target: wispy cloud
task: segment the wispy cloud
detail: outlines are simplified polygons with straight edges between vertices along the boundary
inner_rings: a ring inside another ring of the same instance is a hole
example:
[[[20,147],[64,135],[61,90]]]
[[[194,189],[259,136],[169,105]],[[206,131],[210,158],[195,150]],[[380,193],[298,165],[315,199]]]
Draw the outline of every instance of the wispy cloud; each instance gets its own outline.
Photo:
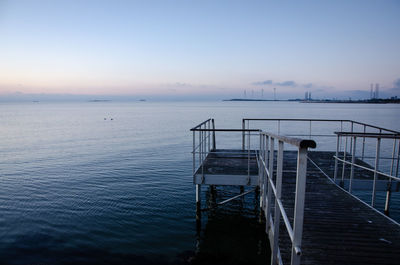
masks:
[[[271,80],[267,80],[263,81],[260,81],[251,83],[254,85],[269,85],[273,84],[273,81]]]
[[[295,87],[297,86],[296,82],[291,80],[292,81],[287,81],[275,83],[275,85],[280,86],[291,87]]]
[[[313,87],[314,87],[314,83],[300,84],[293,80],[289,80],[280,82],[275,82],[272,80],[264,80],[266,81],[261,81],[253,82],[252,85],[261,85],[259,86],[265,85],[269,85],[285,87],[300,87],[309,89]]]

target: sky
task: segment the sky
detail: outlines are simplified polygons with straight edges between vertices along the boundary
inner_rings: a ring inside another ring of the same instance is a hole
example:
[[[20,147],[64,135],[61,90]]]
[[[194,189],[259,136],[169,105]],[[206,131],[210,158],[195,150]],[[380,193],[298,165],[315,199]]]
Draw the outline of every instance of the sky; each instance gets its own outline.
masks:
[[[0,96],[21,95],[76,95],[184,98],[208,98],[212,99],[245,97],[258,97],[271,98],[275,87],[278,99],[302,97],[306,91],[310,91],[314,98],[369,98],[371,84],[379,84],[381,97],[400,96],[400,1],[339,1],[185,1],[132,1],[84,1],[0,0]]]

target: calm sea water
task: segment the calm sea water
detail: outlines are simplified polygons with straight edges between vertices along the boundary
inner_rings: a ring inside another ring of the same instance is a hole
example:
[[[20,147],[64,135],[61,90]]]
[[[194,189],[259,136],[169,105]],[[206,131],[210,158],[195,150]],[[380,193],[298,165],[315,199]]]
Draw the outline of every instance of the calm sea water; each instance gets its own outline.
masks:
[[[198,263],[216,262],[227,263],[227,256],[232,252],[236,261],[245,260],[254,263],[263,261],[268,254],[264,235],[257,221],[258,211],[253,195],[203,215],[202,233],[198,233],[195,217],[195,192],[191,177],[192,167],[191,155],[192,137],[189,129],[209,117],[215,117],[217,127],[240,128],[242,118],[308,118],[351,119],[399,130],[400,105],[342,104],[303,104],[295,102],[223,102],[201,103],[196,102],[174,103],[132,102],[33,103],[0,103],[0,263],[11,264],[114,263],[157,264],[179,263],[184,264],[192,260],[194,254],[209,253],[198,259]],[[221,188],[217,196],[226,197],[239,193],[237,188]],[[248,260],[248,253],[254,254],[254,260]],[[208,191],[204,190],[203,196],[209,196]]]

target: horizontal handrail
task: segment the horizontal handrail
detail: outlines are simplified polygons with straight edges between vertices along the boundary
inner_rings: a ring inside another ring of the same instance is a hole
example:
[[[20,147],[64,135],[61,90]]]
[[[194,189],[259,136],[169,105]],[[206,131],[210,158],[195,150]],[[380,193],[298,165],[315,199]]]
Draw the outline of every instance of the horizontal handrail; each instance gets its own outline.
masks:
[[[378,170],[373,169],[360,165],[356,163],[353,163],[350,161],[345,160],[340,158],[336,156],[333,156],[333,158],[339,161],[349,165],[354,165],[354,166],[371,172],[376,173],[385,177],[399,181],[400,181],[400,178],[398,177],[393,176],[385,173]]]
[[[273,134],[274,133],[265,132],[261,132],[262,135],[266,135],[290,144],[300,148],[316,148],[316,143],[314,140],[304,139],[292,137],[285,136]]]
[[[200,127],[210,121],[214,119],[210,118],[206,120],[196,126],[189,130],[192,131],[197,128]]]
[[[400,134],[381,133],[373,133],[355,132],[334,132],[336,135],[343,136],[359,137],[372,138],[379,138],[396,139],[400,139]]]
[[[308,119],[298,118],[300,119],[294,118],[273,118],[263,119],[259,118],[259,119],[248,118],[244,118],[243,121],[292,121],[303,121],[314,122],[312,121],[319,122],[347,122],[352,123],[377,129],[381,130],[398,134],[400,134],[400,132],[398,131],[393,130],[365,123],[352,120],[329,119]]]
[[[203,131],[218,132],[259,132],[262,130],[256,129],[197,129],[193,128],[189,130],[192,131]]]

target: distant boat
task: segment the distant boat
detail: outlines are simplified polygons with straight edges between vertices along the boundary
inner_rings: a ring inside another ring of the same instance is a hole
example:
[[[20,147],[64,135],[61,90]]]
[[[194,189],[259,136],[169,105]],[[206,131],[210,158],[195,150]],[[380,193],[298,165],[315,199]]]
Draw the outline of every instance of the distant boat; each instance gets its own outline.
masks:
[[[147,100],[145,99],[141,99],[138,101],[144,102]]]

